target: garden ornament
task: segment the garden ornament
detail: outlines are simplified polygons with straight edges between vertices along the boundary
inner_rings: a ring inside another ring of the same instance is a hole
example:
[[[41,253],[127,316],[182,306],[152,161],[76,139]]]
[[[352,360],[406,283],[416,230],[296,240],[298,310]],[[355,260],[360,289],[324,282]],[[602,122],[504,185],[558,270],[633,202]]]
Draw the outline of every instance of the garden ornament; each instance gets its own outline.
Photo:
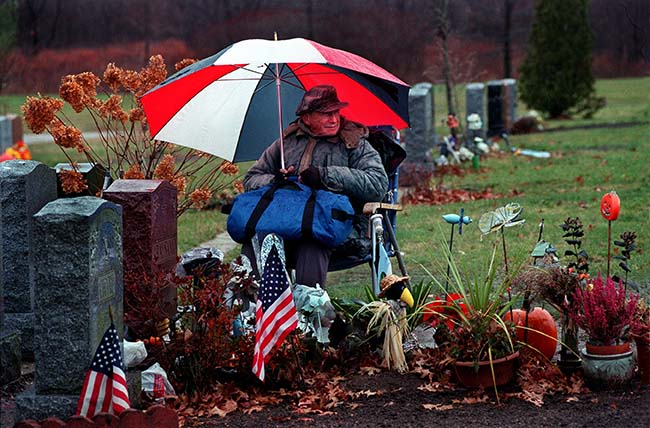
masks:
[[[471,223],[472,219],[468,216],[464,216],[464,208],[461,208],[460,215],[454,214],[448,214],[441,216],[446,223],[451,224],[451,234],[449,244],[449,253],[452,254],[454,232],[454,228],[457,223],[458,225],[458,234],[462,236],[462,228],[463,224],[467,225]],[[448,261],[447,273],[446,286],[445,288],[447,291],[448,279],[450,272],[450,264]]]
[[[329,344],[329,329],[336,317],[336,313],[329,296],[327,292],[319,286],[313,287],[300,284],[296,284],[293,288],[293,297],[296,308],[300,315],[298,326],[303,332],[312,333],[318,342],[324,344]]]
[[[412,294],[406,284],[409,279],[409,276],[398,276],[394,274],[390,274],[383,278],[380,284],[381,290],[378,297],[382,298],[384,297],[391,300],[405,302],[409,307],[413,307],[414,301]]]
[[[611,250],[611,222],[617,220],[620,210],[620,199],[615,191],[611,191],[604,195],[601,200],[600,210],[601,214],[608,222],[608,244],[607,267],[607,273],[606,278],[609,278],[610,274]]]

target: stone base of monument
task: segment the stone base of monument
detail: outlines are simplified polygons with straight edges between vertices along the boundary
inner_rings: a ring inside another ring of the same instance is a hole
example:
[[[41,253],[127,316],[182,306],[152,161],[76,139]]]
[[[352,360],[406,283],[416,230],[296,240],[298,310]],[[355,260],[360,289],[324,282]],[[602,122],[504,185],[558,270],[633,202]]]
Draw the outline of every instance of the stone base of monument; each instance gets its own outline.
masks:
[[[129,396],[130,406],[131,408],[140,409],[142,406],[141,392],[142,390],[142,384],[141,380],[142,370],[133,368],[131,369],[127,369],[125,374],[127,382],[127,388]]]
[[[21,340],[19,331],[15,330],[2,330],[0,333],[0,385],[5,385],[18,379],[21,375]]]
[[[74,415],[76,412],[79,396],[77,395],[44,395],[36,394],[35,389],[31,387],[16,397],[16,420],[32,419],[39,420],[45,419],[49,417],[56,417],[64,420]]]
[[[5,313],[4,325],[6,329],[10,331],[19,331],[21,337],[20,342],[22,358],[29,361],[33,361],[34,357],[34,348],[33,343],[35,318],[34,313]]]

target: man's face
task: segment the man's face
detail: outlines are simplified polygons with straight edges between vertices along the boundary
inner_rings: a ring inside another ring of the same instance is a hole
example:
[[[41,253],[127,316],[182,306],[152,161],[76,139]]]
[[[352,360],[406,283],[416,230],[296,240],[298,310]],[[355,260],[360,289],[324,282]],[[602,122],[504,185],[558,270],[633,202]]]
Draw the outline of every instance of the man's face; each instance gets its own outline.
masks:
[[[340,126],[340,112],[337,110],[329,113],[313,112],[306,113],[302,117],[303,122],[309,127],[314,136],[333,136],[338,133]]]

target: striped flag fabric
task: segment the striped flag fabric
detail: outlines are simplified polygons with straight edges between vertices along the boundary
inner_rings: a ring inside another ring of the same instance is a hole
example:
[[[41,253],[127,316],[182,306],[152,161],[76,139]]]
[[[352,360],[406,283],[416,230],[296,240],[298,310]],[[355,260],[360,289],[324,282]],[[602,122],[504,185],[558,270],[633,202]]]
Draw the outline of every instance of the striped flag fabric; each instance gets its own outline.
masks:
[[[265,377],[265,370],[264,366],[270,357],[273,349],[277,344],[281,343],[288,334],[297,327],[298,319],[288,278],[282,261],[279,256],[277,246],[273,245],[267,257],[263,272],[259,289],[256,310],[256,334],[252,372],[263,382]]]
[[[104,335],[97,349],[84,382],[76,413],[89,418],[101,412],[106,412],[118,415],[124,410],[130,407],[127,387],[120,345],[115,326],[112,322]]]

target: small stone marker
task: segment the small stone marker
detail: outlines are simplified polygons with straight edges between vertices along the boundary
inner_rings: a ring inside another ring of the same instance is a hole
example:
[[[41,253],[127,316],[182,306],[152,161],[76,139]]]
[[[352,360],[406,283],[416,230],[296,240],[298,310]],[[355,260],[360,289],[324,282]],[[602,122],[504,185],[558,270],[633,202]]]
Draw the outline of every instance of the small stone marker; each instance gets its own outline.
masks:
[[[35,253],[35,371],[34,388],[18,396],[16,400],[18,419],[42,419],[49,416],[66,418],[74,414],[85,376],[101,338],[110,324],[109,307],[119,334],[123,329],[122,225],[121,207],[111,202],[95,197],[85,197],[59,199],[48,204],[34,216],[34,242],[40,250]]]
[[[87,182],[88,188],[86,191],[74,194],[68,194],[63,192],[58,174],[61,170],[73,170],[72,166],[68,163],[58,163],[54,168],[57,174],[57,193],[60,198],[66,197],[89,196],[96,196],[100,195],[102,190],[106,173],[106,169],[102,164],[84,163],[77,163],[77,171],[81,173]]]
[[[32,281],[34,273],[33,252],[34,247],[31,243],[33,227],[33,215],[49,202],[56,199],[56,176],[54,170],[37,161],[11,160],[0,163],[0,213],[2,228],[0,233],[2,265],[0,272],[0,281],[3,285],[5,320],[7,330],[21,330],[21,344],[24,356],[33,353],[34,296]]]

